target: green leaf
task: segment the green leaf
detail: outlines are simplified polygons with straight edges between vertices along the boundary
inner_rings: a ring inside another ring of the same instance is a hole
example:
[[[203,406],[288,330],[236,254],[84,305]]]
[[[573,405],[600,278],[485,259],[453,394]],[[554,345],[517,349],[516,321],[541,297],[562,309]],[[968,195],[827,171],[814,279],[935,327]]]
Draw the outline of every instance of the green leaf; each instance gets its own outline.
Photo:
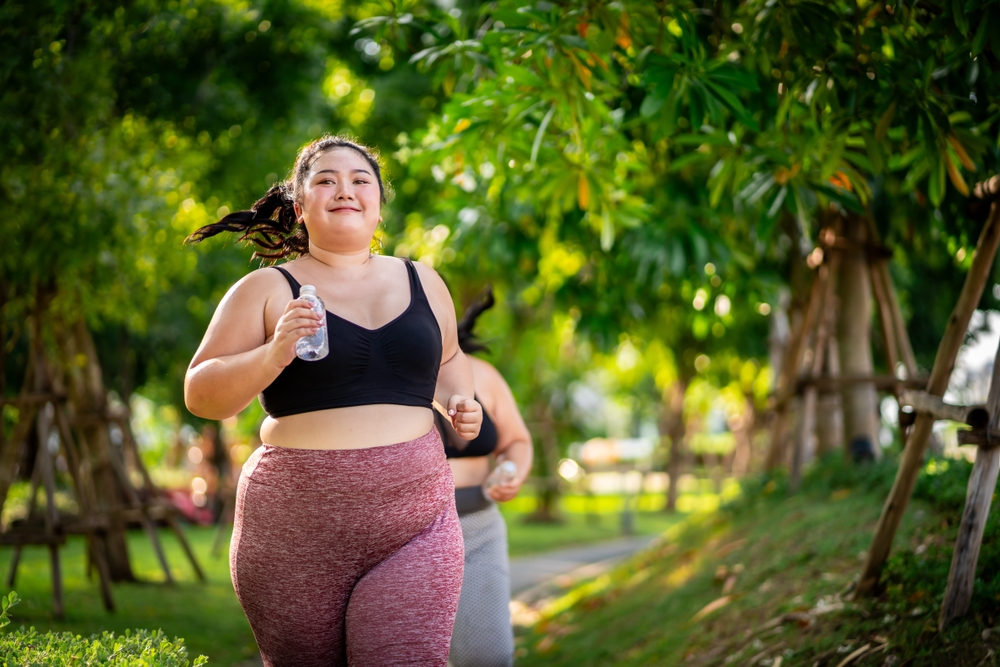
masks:
[[[870,173],[872,172],[872,164],[867,155],[863,155],[852,151],[844,151],[844,161],[855,166],[863,171]]]
[[[640,106],[640,115],[645,118],[649,118],[655,115],[660,111],[667,100],[669,95],[669,90],[664,90],[659,85],[648,91]]]
[[[968,21],[965,15],[964,0],[953,0],[952,5],[952,13],[955,24],[963,35],[963,36],[967,36],[969,31],[969,26]]]
[[[881,145],[870,132],[863,132],[862,134],[870,163],[871,171],[876,174],[880,173],[884,170],[885,164]]]
[[[907,167],[924,154],[925,149],[922,144],[911,149],[902,155],[892,156],[888,162],[888,167],[890,171],[896,171]]]
[[[860,214],[864,213],[864,208],[853,193],[831,185],[820,183],[810,184],[814,190],[839,203],[849,210]]]
[[[704,123],[704,104],[702,96],[702,90],[695,86],[691,86],[689,93],[689,117],[692,129],[695,130],[700,129]]]
[[[706,77],[720,84],[755,92],[759,91],[760,89],[757,79],[752,73],[744,69],[728,63],[725,63],[709,70]]]
[[[874,136],[875,140],[880,142],[885,140],[887,134],[892,121],[895,115],[898,102],[894,100],[882,115],[876,127]]]
[[[783,204],[788,192],[788,186],[782,186],[777,190],[767,211],[766,215],[769,217],[775,217]]]
[[[726,160],[721,170],[715,178],[710,190],[709,203],[713,208],[717,207],[721,200],[721,198],[733,170],[732,162]]]
[[[543,89],[547,89],[547,83],[526,65],[502,67],[497,70],[498,77],[502,78],[510,76],[516,84],[532,88]]]
[[[710,80],[703,81],[708,88],[713,93],[730,109],[740,122],[756,133],[759,131],[759,127],[755,119],[732,92]]]
[[[973,57],[977,57],[985,45],[988,34],[988,27],[990,26],[991,10],[987,9],[980,20],[979,25],[972,42],[971,52]]]
[[[931,203],[937,208],[943,200],[946,188],[946,166],[943,161],[938,157],[933,155],[929,155],[932,165],[930,176],[928,183],[928,197]]]
[[[710,154],[697,151],[698,150],[692,150],[671,161],[668,169],[668,173],[675,173],[688,166],[712,158]]]
[[[565,44],[574,48],[585,49],[587,48],[587,44],[585,40],[577,35],[570,35],[564,34],[559,36],[559,39]]]

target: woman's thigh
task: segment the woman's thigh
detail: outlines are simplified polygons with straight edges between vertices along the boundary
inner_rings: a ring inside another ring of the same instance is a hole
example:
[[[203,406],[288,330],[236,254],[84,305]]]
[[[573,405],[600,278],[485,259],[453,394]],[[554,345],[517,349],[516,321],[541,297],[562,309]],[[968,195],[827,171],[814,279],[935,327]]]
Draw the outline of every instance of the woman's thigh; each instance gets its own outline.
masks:
[[[354,588],[348,604],[346,623],[348,662],[353,667],[445,666],[462,582],[463,560],[463,545],[460,525],[452,503],[424,530],[369,571]]]
[[[241,482],[237,510],[238,539],[231,546],[231,573],[235,590],[255,636],[265,664],[269,666],[329,666],[347,664],[344,640],[344,616],[351,590],[364,568],[364,545],[355,543],[338,522],[318,522],[316,515],[327,514],[322,506],[314,507],[315,512],[302,512],[301,499],[249,481]]]

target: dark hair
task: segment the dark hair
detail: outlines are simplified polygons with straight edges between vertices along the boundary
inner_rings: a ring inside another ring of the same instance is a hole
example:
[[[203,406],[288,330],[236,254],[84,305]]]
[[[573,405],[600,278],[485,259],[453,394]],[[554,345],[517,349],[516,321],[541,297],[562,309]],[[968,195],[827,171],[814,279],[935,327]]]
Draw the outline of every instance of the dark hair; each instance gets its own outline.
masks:
[[[287,180],[275,184],[249,210],[230,213],[215,223],[201,227],[186,238],[185,243],[197,243],[223,232],[240,233],[239,240],[257,245],[254,258],[275,259],[308,253],[308,233],[305,226],[297,222],[293,204],[301,199],[303,186],[311,168],[320,156],[334,149],[343,148],[353,150],[362,156],[372,168],[379,185],[381,202],[385,204],[388,199],[377,152],[346,137],[326,135],[301,148]]]
[[[470,353],[481,351],[488,351],[488,347],[477,340],[473,331],[476,322],[479,316],[494,305],[495,301],[491,285],[487,285],[484,291],[476,301],[468,307],[457,327],[459,345],[463,352]]]

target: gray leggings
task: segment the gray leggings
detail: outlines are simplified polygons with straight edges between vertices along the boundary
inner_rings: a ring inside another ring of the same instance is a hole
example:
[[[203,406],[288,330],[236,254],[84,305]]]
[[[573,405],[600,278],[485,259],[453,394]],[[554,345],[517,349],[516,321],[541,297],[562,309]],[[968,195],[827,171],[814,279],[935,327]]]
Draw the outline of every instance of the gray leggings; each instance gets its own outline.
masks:
[[[465,567],[462,587],[450,650],[450,663],[456,667],[510,667],[513,663],[514,643],[509,611],[510,581],[505,521],[494,503],[487,508],[461,517],[460,521],[465,545]]]

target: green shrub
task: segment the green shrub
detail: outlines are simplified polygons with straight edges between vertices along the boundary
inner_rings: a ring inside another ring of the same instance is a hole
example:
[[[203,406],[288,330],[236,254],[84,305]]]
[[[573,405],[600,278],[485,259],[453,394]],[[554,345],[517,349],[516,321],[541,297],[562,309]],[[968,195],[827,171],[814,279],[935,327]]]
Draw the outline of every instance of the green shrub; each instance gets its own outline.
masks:
[[[192,667],[208,664],[206,656],[200,656],[191,663],[182,639],[168,639],[161,630],[152,631],[146,630],[126,631],[125,636],[117,636],[111,631],[85,638],[68,632],[58,633],[39,633],[33,628],[21,630],[0,635],[0,664],[4,667],[78,667],[82,666],[135,667]]]

